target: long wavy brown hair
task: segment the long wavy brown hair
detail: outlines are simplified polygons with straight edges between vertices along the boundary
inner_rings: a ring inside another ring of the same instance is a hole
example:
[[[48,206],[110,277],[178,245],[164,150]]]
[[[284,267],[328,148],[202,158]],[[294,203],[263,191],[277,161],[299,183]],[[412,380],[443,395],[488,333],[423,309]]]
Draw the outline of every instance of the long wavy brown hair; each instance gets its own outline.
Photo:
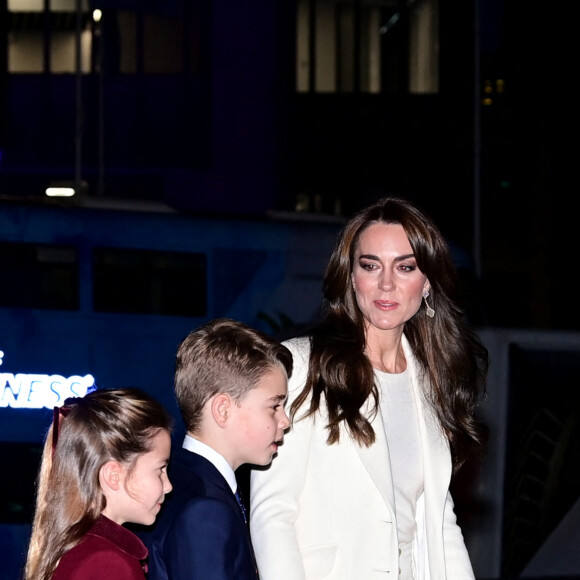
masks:
[[[115,460],[127,464],[130,473],[140,455],[151,450],[153,437],[161,430],[170,432],[173,420],[160,403],[139,388],[95,390],[81,398],[67,399],[48,431],[45,441],[37,485],[36,507],[25,569],[25,580],[50,580],[62,556],[77,544],[96,522],[106,505],[106,500],[99,483],[99,471],[108,460]],[[56,423],[58,438],[52,438]]]
[[[360,211],[343,228],[326,269],[323,285],[324,309],[322,320],[311,332],[311,351],[307,381],[304,388],[291,406],[292,420],[297,419],[297,411],[309,400],[304,416],[316,415],[324,399],[328,416],[328,444],[339,442],[342,426],[361,445],[370,446],[376,438],[368,417],[360,410],[372,396],[374,413],[378,407],[378,392],[371,363],[365,353],[366,341],[364,319],[358,307],[351,281],[355,251],[361,233],[373,223],[400,224],[404,228],[415,256],[418,268],[427,276],[430,284],[430,304],[437,314],[429,319],[423,303],[415,316],[406,323],[404,331],[423,374],[426,400],[430,403],[450,444],[455,473],[474,450],[482,452],[486,441],[486,427],[476,419],[476,406],[480,395],[485,392],[485,380],[489,364],[487,350],[467,323],[460,302],[460,285],[447,242],[431,218],[415,205],[403,199],[389,196]]]

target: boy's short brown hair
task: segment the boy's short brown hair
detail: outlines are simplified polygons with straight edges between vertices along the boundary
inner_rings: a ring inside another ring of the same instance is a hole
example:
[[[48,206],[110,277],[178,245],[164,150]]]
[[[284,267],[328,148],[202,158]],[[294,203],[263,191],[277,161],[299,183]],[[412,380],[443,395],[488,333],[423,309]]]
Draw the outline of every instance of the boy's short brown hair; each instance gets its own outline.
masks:
[[[247,393],[254,388],[267,373],[277,366],[284,368],[288,377],[292,374],[292,354],[287,348],[271,337],[238,321],[225,318],[219,318],[206,323],[189,334],[181,343],[177,352],[174,385],[176,398],[187,430],[194,433],[199,426],[203,408],[209,399],[219,393],[227,393],[236,401],[242,400]]]

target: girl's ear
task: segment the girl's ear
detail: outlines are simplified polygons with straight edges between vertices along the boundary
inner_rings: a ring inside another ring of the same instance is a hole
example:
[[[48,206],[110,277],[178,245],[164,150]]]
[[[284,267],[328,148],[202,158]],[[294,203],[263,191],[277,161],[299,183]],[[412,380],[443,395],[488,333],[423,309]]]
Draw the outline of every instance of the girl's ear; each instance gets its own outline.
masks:
[[[423,290],[423,294],[428,293],[430,292],[431,288],[431,286],[429,280],[426,280],[424,286]]]
[[[101,467],[99,474],[99,479],[102,489],[105,490],[109,489],[114,491],[118,490],[122,482],[124,469],[122,464],[114,460],[110,460]]]
[[[220,427],[224,427],[228,420],[232,403],[231,397],[227,394],[223,393],[219,393],[213,397],[213,398],[210,402],[211,413],[214,421]]]

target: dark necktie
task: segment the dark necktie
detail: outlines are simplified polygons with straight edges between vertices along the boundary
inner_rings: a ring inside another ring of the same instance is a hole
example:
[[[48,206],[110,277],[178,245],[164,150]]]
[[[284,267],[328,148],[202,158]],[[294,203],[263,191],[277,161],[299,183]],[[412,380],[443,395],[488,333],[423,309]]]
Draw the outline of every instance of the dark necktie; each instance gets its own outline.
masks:
[[[240,494],[238,490],[235,492],[235,496],[242,513],[244,520],[244,521],[247,525],[247,514],[246,509]]]

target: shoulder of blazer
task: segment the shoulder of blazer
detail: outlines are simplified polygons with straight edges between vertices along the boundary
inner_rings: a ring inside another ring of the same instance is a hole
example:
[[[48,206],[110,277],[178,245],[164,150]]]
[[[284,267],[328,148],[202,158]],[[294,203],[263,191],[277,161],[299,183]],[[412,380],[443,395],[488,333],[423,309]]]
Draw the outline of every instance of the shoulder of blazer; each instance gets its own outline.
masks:
[[[294,363],[298,362],[305,365],[308,365],[311,346],[311,340],[309,336],[300,336],[283,341],[282,344],[288,348],[292,354]]]
[[[168,470],[169,478],[173,486],[173,490],[170,495],[173,496],[192,497],[198,495],[205,495],[209,489],[222,489],[226,494],[231,491],[227,482],[216,467],[207,459],[197,454],[182,448],[175,450],[175,454],[172,453]]]

